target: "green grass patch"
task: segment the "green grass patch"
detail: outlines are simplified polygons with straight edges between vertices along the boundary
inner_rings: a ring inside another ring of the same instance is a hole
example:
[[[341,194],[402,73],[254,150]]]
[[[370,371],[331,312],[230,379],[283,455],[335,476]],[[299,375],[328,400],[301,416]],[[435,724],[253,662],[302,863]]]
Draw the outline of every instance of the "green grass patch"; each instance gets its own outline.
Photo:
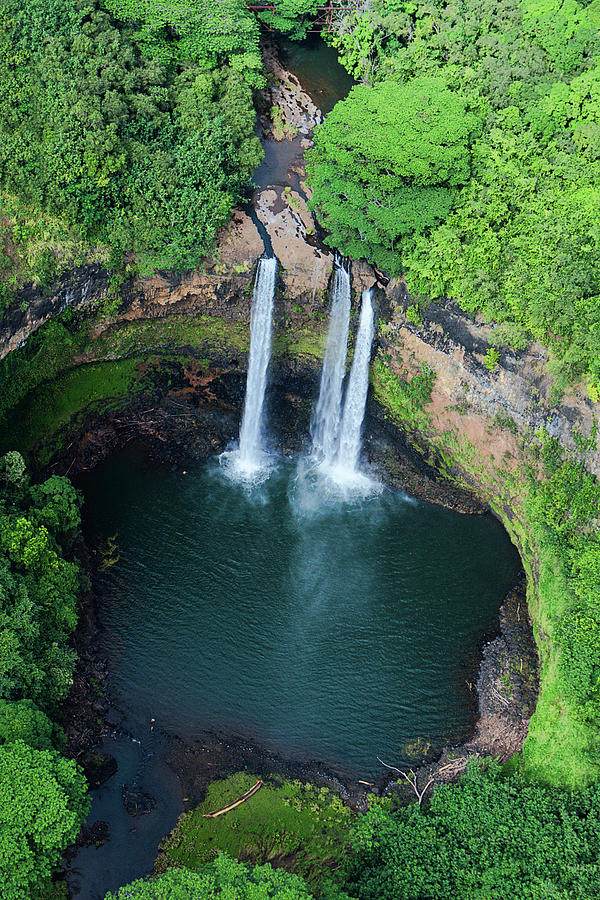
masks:
[[[338,798],[327,789],[290,781],[267,783],[253,796],[234,810],[214,819],[203,818],[203,813],[220,809],[237,799],[255,783],[256,776],[246,773],[237,773],[224,780],[213,782],[209,787],[205,801],[194,810],[183,814],[171,835],[163,843],[155,869],[161,872],[172,866],[184,866],[193,869],[215,859],[219,850],[241,860],[256,863],[270,862],[285,865],[304,877],[312,889],[328,877],[345,853],[353,814]]]
[[[0,453],[15,448],[28,455],[33,446],[40,443],[35,462],[41,465],[47,463],[58,446],[53,438],[62,426],[69,424],[81,411],[93,409],[101,411],[119,409],[145,387],[144,371],[145,361],[139,358],[128,358],[118,361],[97,363],[70,369],[53,380],[39,385],[36,391],[27,396],[12,412],[10,426],[2,429],[0,441]]]
[[[286,332],[274,335],[273,346],[274,355],[288,356],[293,358],[300,357],[310,357],[317,360],[322,360],[325,351],[326,331],[321,330],[317,331],[313,328],[296,327]]]
[[[375,397],[382,405],[388,409],[393,419],[400,424],[405,423],[414,427],[425,428],[429,422],[429,417],[423,408],[430,402],[436,373],[423,363],[420,371],[410,379],[404,379],[391,370],[387,361],[378,356],[372,365],[371,374],[371,380]]]
[[[154,352],[175,353],[183,347],[197,348],[203,345],[207,345],[216,350],[243,352],[249,350],[249,325],[244,323],[232,323],[215,316],[204,315],[195,317],[171,316],[164,318],[121,323],[106,330],[86,347],[86,357],[96,359],[105,359]]]

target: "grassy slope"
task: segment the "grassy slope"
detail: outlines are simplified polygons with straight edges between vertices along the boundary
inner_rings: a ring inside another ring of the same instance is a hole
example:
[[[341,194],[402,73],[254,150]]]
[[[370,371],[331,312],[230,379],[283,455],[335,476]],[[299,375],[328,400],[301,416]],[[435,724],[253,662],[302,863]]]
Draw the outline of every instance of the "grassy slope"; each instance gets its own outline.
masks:
[[[183,814],[173,832],[163,843],[155,870],[161,872],[172,866],[186,866],[192,869],[213,859],[220,850],[245,861],[290,865],[312,885],[319,883],[335,868],[345,851],[352,814],[339,798],[325,789],[290,781],[267,783],[252,797],[234,810],[214,819],[203,818],[203,813],[220,809],[237,799],[255,783],[256,776],[242,772],[211,784],[204,802],[194,810]]]

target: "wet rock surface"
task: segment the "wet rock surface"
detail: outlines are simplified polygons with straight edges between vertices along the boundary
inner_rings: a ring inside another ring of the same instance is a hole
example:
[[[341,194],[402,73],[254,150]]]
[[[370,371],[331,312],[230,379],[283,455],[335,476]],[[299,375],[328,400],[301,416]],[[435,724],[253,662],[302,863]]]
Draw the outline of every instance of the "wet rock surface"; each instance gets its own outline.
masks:
[[[87,780],[91,789],[96,788],[103,784],[117,772],[117,762],[113,756],[99,751],[89,750],[79,757],[79,762],[82,767]]]
[[[323,121],[322,112],[304,90],[297,76],[285,68],[281,63],[277,46],[267,38],[263,38],[262,47],[263,61],[271,83],[265,91],[265,106],[268,114],[261,116],[261,123],[267,136],[274,140],[282,140],[300,135],[310,137],[315,127]],[[276,117],[273,113],[274,108],[280,112]]]
[[[156,806],[156,800],[153,796],[134,786],[123,785],[122,794],[123,805],[126,811],[130,816],[134,817],[150,813]]]
[[[137,396],[128,407],[117,414],[89,412],[77,434],[71,433],[47,469],[48,473],[63,474],[67,472],[73,478],[91,468],[116,450],[137,445],[154,461],[183,470],[193,460],[202,460],[224,451],[238,436],[247,373],[241,367],[208,369],[200,379],[193,369],[180,363],[168,362],[165,369],[154,370],[154,382],[142,396]],[[411,495],[468,514],[486,512],[488,507],[473,495],[447,481],[415,451],[397,430],[387,424],[376,404],[371,403],[363,427],[364,456],[386,483]],[[293,455],[307,451],[310,445],[309,429],[312,406],[318,391],[319,372],[316,364],[288,365],[280,361],[273,369],[266,405],[271,449],[284,455]]]
[[[97,848],[103,846],[110,838],[110,827],[108,823],[99,819],[90,825],[84,825],[78,838],[77,847],[89,846],[93,846]]]

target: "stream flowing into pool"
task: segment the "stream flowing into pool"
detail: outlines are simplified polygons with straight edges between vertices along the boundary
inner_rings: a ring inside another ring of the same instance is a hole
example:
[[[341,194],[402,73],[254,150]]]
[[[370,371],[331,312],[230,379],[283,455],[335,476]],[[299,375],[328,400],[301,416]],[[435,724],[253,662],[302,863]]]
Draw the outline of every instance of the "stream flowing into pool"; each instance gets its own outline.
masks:
[[[185,475],[150,466],[125,454],[109,459],[87,477],[86,492],[92,540],[117,534],[120,558],[99,577],[100,614],[102,646],[111,662],[118,701],[127,709],[130,722],[146,733],[152,717],[159,727],[190,739],[206,728],[237,736],[298,760],[319,760],[353,776],[364,777],[378,771],[377,755],[398,763],[410,760],[408,745],[418,739],[434,750],[465,737],[473,724],[474,700],[465,682],[472,680],[481,638],[496,627],[500,600],[517,578],[520,560],[500,524],[490,516],[464,516],[385,489],[367,496],[343,496],[330,483],[288,459],[279,461],[268,480],[252,489],[227,479],[216,461],[198,464]]]

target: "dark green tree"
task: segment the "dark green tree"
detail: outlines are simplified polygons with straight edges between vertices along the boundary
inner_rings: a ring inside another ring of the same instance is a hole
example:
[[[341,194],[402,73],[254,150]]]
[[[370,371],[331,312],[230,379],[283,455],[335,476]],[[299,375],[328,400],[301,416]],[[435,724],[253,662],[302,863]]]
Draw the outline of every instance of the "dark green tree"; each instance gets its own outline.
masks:
[[[358,822],[354,835],[355,854],[348,862],[348,892],[361,900],[497,900],[541,900],[547,898],[573,898],[591,900],[600,894],[600,794],[597,786],[573,794],[523,782],[516,777],[506,776],[497,762],[472,766],[458,783],[440,786],[423,810],[416,803],[391,814],[376,807]]]
[[[34,749],[43,750],[53,749],[54,743],[54,737],[59,733],[50,719],[30,700],[23,700],[16,702],[5,701],[0,699],[0,744],[21,740]]]
[[[271,900],[311,900],[312,896],[302,879],[281,869],[274,869],[269,865],[249,867],[220,853],[214,863],[203,867],[197,873],[184,868],[170,870],[154,879],[141,879],[106,896],[105,900],[178,900],[230,900]]]

